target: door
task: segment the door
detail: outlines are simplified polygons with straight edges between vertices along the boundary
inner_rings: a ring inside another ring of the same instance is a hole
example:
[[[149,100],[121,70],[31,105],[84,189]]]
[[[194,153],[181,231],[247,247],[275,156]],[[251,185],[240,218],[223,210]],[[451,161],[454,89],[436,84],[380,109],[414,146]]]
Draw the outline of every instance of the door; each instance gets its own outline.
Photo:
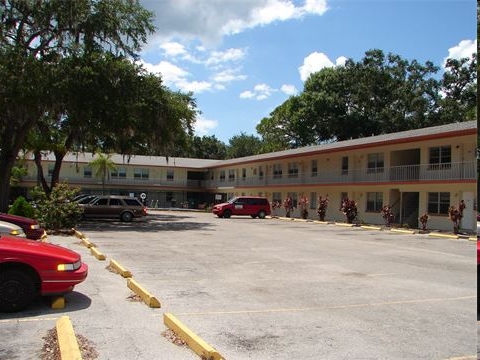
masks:
[[[419,192],[403,192],[402,194],[401,215],[400,220],[402,225],[405,224],[412,228],[418,228],[419,206]]]

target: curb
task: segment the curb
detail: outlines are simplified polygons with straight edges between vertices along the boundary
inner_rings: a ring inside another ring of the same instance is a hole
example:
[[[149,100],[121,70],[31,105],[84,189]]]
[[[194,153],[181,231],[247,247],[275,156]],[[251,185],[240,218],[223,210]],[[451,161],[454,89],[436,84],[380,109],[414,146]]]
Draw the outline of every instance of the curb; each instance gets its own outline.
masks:
[[[131,289],[134,293],[141,297],[146,304],[151,308],[160,308],[161,306],[160,302],[153,296],[148,292],[141,286],[132,278],[128,278],[127,281],[127,287]]]
[[[104,260],[106,259],[105,255],[100,252],[96,247],[90,247],[90,251],[93,256],[94,256],[99,260]]]
[[[409,234],[415,234],[415,231],[411,230],[394,229],[393,229],[389,230],[392,232],[395,232]]]
[[[375,226],[361,225],[360,227],[364,229],[375,230],[382,230],[382,228],[380,227]]]
[[[430,233],[429,236],[434,237],[450,238],[455,239],[459,239],[459,236],[457,235],[450,234],[434,233]]]
[[[221,360],[225,358],[218,353],[215,349],[206,343],[205,341],[195,334],[182,323],[172,314],[168,313],[164,313],[164,324],[173,331],[186,342],[189,347],[193,351],[203,359],[216,360]]]
[[[334,222],[336,223],[333,223],[337,226],[352,227],[356,227],[356,225],[352,223]]]
[[[111,259],[110,262],[110,266],[116,270],[122,277],[127,278],[131,278],[132,276],[131,272],[127,270],[122,266],[115,260]]]
[[[66,360],[82,360],[81,354],[76,337],[74,332],[73,327],[68,316],[62,316],[57,320],[56,325],[57,334],[61,357],[61,359]]]

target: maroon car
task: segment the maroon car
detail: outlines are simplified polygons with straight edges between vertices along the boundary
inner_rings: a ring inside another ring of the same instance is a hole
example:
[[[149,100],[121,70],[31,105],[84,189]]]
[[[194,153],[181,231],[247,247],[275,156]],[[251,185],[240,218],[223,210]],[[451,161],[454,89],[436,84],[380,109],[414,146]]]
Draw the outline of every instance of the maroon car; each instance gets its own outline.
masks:
[[[21,227],[25,233],[28,239],[37,240],[47,235],[45,231],[35,219],[33,219],[21,216],[4,213],[0,213],[0,221],[4,221],[12,223],[17,225]]]

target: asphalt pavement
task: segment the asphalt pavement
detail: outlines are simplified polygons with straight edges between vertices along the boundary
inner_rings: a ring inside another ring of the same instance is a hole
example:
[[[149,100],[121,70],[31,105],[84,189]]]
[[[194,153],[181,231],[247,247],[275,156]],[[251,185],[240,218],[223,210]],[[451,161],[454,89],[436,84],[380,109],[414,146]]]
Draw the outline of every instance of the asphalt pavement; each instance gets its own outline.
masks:
[[[202,212],[151,211],[147,219],[126,223],[105,220],[84,222],[78,228],[107,259],[99,260],[74,236],[49,235],[49,241],[77,250],[90,268],[87,280],[66,296],[66,308],[58,310],[51,309],[48,299],[40,299],[27,310],[16,314],[0,314],[0,359],[39,359],[46,334],[60,316],[69,315],[75,331],[93,343],[101,359],[199,359],[189,347],[175,345],[163,335],[167,329],[163,322],[163,313],[172,313],[190,329],[227,359],[450,359],[476,359],[477,347],[475,243],[465,239],[435,238],[425,234],[411,234],[294,220],[237,218],[221,219]],[[124,278],[107,267],[112,258],[130,271],[134,279],[159,300],[162,308],[151,308],[134,297]]]

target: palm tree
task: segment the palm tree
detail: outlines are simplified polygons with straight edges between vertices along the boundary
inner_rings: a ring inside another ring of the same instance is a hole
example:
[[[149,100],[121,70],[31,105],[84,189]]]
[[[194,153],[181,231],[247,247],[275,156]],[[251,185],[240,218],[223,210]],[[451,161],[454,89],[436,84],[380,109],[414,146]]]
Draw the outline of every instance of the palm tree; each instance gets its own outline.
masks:
[[[102,179],[102,191],[105,195],[105,188],[106,180],[110,178],[110,171],[116,170],[115,163],[111,159],[111,155],[104,155],[100,153],[97,153],[97,157],[88,164],[92,167],[94,172],[94,176]]]

